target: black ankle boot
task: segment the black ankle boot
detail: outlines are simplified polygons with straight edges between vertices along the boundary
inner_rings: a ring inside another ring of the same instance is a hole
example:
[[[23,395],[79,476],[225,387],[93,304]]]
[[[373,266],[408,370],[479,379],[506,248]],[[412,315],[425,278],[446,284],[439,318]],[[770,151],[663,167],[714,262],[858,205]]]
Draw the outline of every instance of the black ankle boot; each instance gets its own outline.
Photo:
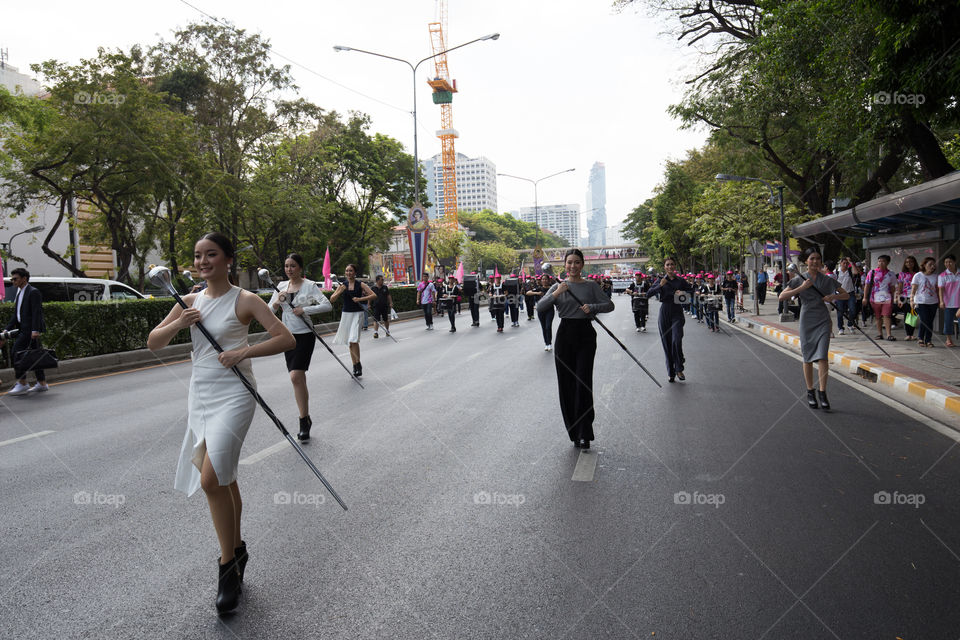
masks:
[[[819,402],[822,409],[829,411],[830,407],[829,401],[827,397],[826,392],[821,390],[822,391],[818,391]]]
[[[812,409],[818,409],[819,407],[816,395],[816,391],[810,388],[807,393],[808,406]]]
[[[241,541],[241,546],[235,548],[235,557],[237,564],[237,568],[240,582],[243,582],[245,567],[249,558],[245,541]]]
[[[310,430],[312,426],[312,421],[309,415],[308,416],[299,418],[299,428],[298,439],[302,441],[308,440],[310,437]]]
[[[225,613],[234,610],[238,605],[241,591],[240,578],[236,558],[229,560],[226,564],[218,564],[219,571],[218,592],[216,600],[216,607],[219,613]]]
[[[358,363],[354,363],[353,366],[353,372],[354,376],[358,376]]]
[[[361,377],[362,375],[362,364],[358,361],[355,366],[356,371],[355,374],[356,377]]]

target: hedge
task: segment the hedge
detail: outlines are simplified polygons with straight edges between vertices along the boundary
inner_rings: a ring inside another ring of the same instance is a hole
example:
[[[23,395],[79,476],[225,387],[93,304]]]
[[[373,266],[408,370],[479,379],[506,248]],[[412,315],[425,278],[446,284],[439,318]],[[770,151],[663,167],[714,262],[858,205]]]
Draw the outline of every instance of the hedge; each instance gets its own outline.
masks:
[[[139,300],[121,300],[106,302],[51,302],[42,304],[46,329],[42,341],[43,345],[54,349],[61,360],[120,352],[145,348],[148,334],[169,312],[174,302],[172,298],[154,298]],[[391,289],[395,311],[416,310],[416,290],[411,287]],[[315,323],[337,322],[341,316],[342,304],[339,299],[331,312],[312,316]],[[14,312],[13,303],[0,303],[0,320],[10,319]],[[189,331],[180,331],[170,344],[186,343],[190,341]],[[8,341],[4,349],[7,366],[11,366],[9,350],[13,341]],[[258,333],[264,330],[255,320],[250,327],[250,333]],[[265,301],[270,299],[270,294],[260,294]],[[332,292],[324,291],[328,298]]]

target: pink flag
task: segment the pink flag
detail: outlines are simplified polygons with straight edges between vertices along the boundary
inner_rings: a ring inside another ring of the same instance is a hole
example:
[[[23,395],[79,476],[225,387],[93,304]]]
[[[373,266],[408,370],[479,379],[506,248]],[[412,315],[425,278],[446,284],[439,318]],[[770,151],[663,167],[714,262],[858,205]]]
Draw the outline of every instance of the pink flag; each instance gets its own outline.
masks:
[[[463,283],[464,270],[462,261],[461,261],[456,271],[455,276],[458,282],[461,284]]]
[[[322,274],[324,277],[324,287],[329,290],[332,289],[331,272],[331,267],[329,247],[327,247],[323,264],[322,269]]]
[[[2,265],[2,261],[0,261],[0,300],[3,300],[5,296],[5,285],[3,279],[4,277]]]

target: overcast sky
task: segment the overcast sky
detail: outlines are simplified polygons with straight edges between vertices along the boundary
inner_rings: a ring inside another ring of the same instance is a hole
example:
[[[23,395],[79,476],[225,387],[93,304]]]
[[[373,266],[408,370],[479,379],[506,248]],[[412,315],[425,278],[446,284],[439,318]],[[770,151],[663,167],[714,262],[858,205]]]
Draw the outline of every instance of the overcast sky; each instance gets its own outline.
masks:
[[[470,156],[487,156],[500,171],[536,179],[572,167],[577,171],[542,182],[539,188],[540,204],[579,203],[583,212],[590,168],[596,160],[606,164],[608,224],[613,225],[649,196],[661,178],[665,159],[679,158],[706,139],[704,130],[685,131],[665,112],[668,105],[678,102],[695,59],[663,32],[666,25],[640,11],[613,12],[610,0],[448,0],[447,47],[495,32],[502,34],[498,41],[478,42],[448,55],[449,71],[459,86],[453,102],[453,122],[460,135],[455,149]],[[207,20],[200,10],[266,37],[278,54],[295,61],[291,69],[302,96],[328,110],[365,112],[372,116],[374,130],[395,137],[413,152],[413,76],[407,65],[354,52],[333,52],[335,43],[365,49],[416,62],[432,54],[427,24],[435,20],[436,0],[337,0],[252,2],[216,0],[180,0],[72,2],[49,0],[43,3],[21,2],[5,5],[0,30],[0,49],[9,49],[9,63],[27,73],[29,64],[52,58],[70,62],[95,55],[98,46],[127,49],[134,43],[150,44],[193,21]],[[420,159],[439,153],[440,108],[432,103],[426,78],[435,74],[431,60],[421,65],[416,78]],[[498,184],[500,212],[533,204],[533,187],[528,183],[501,177]],[[276,64],[290,64],[278,56]]]

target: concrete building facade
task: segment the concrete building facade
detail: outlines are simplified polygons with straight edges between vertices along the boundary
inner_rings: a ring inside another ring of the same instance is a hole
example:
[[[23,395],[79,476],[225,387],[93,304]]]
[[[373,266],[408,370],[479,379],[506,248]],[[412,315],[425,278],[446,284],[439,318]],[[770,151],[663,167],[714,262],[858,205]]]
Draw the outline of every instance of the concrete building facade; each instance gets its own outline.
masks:
[[[605,166],[603,162],[595,162],[591,169],[586,196],[586,209],[590,212],[587,223],[588,229],[587,246],[601,246],[607,244],[606,235],[607,226],[606,209]]]
[[[458,152],[456,156],[457,211],[480,211],[486,209],[497,211],[497,194],[496,165],[491,161],[483,156],[472,158]],[[428,217],[435,220],[442,211],[445,204],[442,191],[442,168],[441,155],[438,154],[424,161],[424,170],[427,181],[426,196],[432,204],[428,209]]]
[[[514,216],[525,222],[536,223],[538,217],[540,228],[551,232],[565,239],[570,247],[580,246],[580,204],[557,204],[555,205],[540,205],[537,212],[534,207],[521,207]]]

